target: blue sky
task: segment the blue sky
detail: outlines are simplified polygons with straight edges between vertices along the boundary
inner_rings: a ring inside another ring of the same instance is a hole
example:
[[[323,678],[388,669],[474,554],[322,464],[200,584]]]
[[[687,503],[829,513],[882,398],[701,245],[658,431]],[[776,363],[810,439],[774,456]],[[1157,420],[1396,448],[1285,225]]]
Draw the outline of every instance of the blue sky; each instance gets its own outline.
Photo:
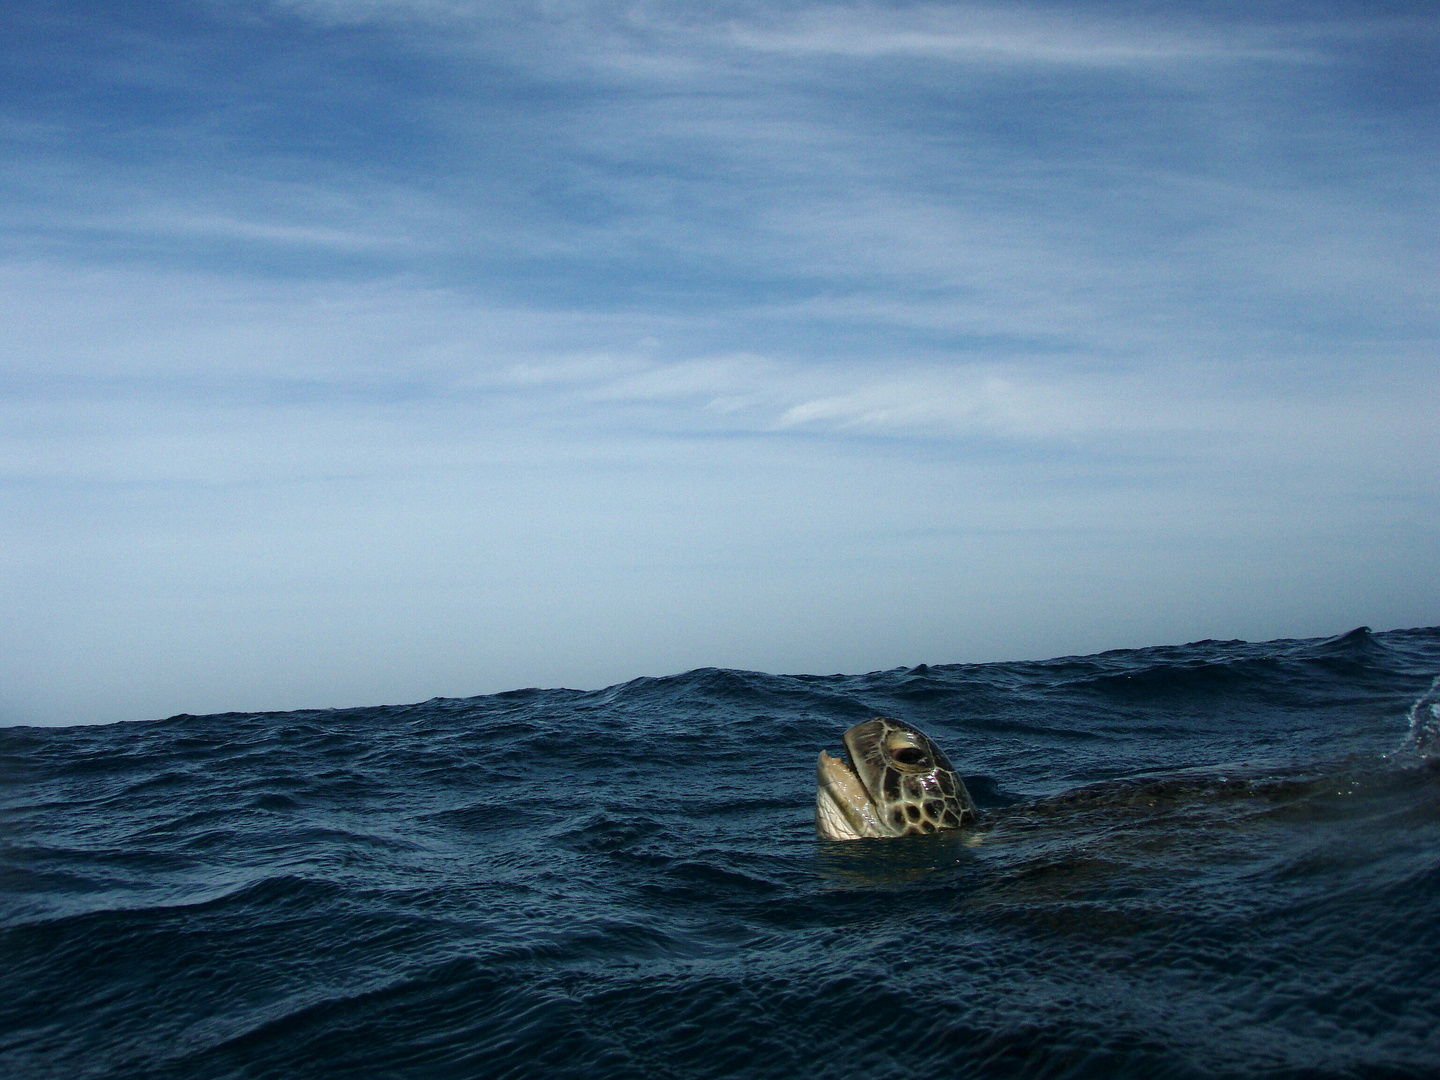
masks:
[[[1440,15],[1409,4],[708,4],[324,0],[4,3],[0,87],[0,723],[105,721],[192,712],[369,704],[542,685],[590,686],[709,665],[811,673],[1054,655],[1216,637],[1304,636],[1440,622],[1439,363]]]

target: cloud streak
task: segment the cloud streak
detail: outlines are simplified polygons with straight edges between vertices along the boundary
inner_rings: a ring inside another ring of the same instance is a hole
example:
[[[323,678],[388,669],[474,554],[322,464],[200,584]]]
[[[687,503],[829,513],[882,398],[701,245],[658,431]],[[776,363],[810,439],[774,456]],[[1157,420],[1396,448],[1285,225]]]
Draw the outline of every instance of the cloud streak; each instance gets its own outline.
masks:
[[[982,65],[1053,65],[1119,69],[1178,62],[1228,60],[1305,61],[1316,57],[1300,50],[1263,47],[1245,40],[1227,40],[1205,26],[1152,28],[1142,20],[1107,20],[1093,16],[1077,17],[1065,8],[1037,12],[1026,8],[980,7],[963,8],[922,6],[898,10],[860,6],[806,10],[773,29],[734,26],[730,39],[741,47],[800,56],[811,55],[869,59],[895,56],[940,59]]]

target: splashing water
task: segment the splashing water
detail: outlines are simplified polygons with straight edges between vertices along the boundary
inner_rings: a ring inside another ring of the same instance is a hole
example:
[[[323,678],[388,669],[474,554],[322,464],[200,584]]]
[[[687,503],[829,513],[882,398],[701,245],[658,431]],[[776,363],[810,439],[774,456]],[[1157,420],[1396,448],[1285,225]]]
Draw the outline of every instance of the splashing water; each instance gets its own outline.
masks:
[[[1440,751],[1440,676],[1437,677],[1427,692],[1415,702],[1409,713],[1410,729],[1403,749],[1411,751],[1428,760]]]

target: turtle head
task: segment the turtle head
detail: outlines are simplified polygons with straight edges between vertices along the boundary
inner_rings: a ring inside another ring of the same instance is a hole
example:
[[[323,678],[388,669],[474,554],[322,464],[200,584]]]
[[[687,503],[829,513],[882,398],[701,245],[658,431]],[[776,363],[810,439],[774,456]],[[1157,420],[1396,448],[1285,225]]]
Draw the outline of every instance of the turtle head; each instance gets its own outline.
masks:
[[[909,835],[957,828],[976,819],[975,805],[946,756],[926,735],[910,725],[892,718],[878,717],[851,727],[844,735],[845,759],[822,752],[819,759],[816,817],[817,834],[826,839],[850,839]]]

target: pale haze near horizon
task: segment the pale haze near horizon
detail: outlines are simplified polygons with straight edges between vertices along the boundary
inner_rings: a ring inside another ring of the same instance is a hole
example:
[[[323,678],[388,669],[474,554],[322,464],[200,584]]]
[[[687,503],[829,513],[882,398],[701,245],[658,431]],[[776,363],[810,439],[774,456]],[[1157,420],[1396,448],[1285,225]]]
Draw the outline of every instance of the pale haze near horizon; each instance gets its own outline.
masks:
[[[380,704],[542,685],[590,688],[703,666],[818,673],[1062,655],[1211,638],[1302,637],[1440,623],[1440,439],[1436,438],[1440,19],[1401,5],[1017,5],[475,4],[418,0],[197,3],[9,6],[0,130],[5,150],[0,312],[0,724],[101,722],[178,714]]]

